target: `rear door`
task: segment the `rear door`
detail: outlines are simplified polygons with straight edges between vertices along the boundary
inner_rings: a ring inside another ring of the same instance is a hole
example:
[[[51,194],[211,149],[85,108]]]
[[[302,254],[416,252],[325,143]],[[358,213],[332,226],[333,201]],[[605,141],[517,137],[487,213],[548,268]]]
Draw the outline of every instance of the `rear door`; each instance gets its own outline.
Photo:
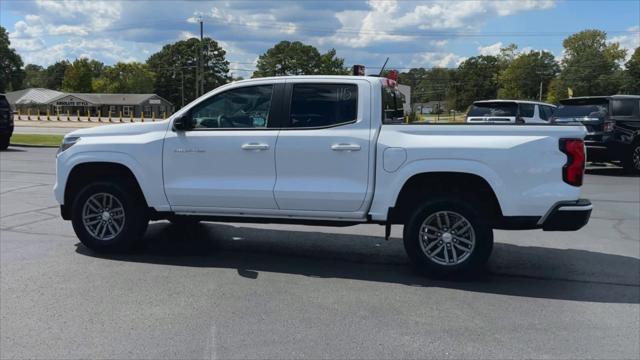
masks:
[[[285,111],[286,117],[279,135],[276,148],[276,168],[277,178],[274,190],[275,198],[279,209],[291,211],[340,212],[348,213],[362,212],[368,184],[371,163],[370,152],[370,86],[368,82],[360,80],[349,81],[292,79],[287,81],[285,96]]]
[[[526,123],[539,123],[543,122],[538,118],[538,110],[536,104],[526,103],[519,103],[519,117]]]

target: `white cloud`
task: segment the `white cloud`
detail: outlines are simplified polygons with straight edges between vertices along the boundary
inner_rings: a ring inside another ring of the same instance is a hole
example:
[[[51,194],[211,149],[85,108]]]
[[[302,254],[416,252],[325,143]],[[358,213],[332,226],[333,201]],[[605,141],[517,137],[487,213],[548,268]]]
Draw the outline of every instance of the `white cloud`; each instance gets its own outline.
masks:
[[[453,67],[458,65],[467,58],[452,53],[438,52],[425,52],[418,54],[414,55],[411,62],[410,67]]]
[[[514,0],[492,1],[462,1],[436,0],[425,4],[410,2],[401,2],[397,0],[379,1],[369,0],[370,10],[366,11],[347,10],[334,14],[342,26],[335,35],[329,38],[322,39],[322,43],[332,43],[355,47],[365,47],[374,43],[385,42],[398,42],[421,41],[416,34],[418,30],[449,31],[449,36],[455,37],[455,31],[474,31],[478,29],[493,17],[510,15],[520,12],[538,9],[549,9],[555,5],[555,0]]]
[[[27,52],[37,51],[41,50],[45,48],[45,44],[43,40],[38,38],[20,38],[16,39],[11,39],[11,43],[14,48],[20,53]]]
[[[480,55],[492,55],[494,56],[499,54],[500,53],[500,49],[504,47],[502,42],[498,42],[493,44],[485,46],[480,46],[477,48]]]
[[[278,21],[277,17],[271,13],[253,13],[249,14],[239,11],[234,11],[217,7],[213,7],[207,15],[212,18],[225,24],[240,26],[244,26],[252,31],[257,31],[267,33],[274,33],[295,34],[297,27],[295,23]],[[200,13],[196,13],[190,20],[195,20]]]
[[[627,29],[627,34],[616,36],[611,38],[609,42],[615,42],[619,43],[622,48],[627,49],[627,58],[624,60],[627,61],[632,55],[636,48],[640,47],[640,26],[634,26]]]
[[[47,47],[43,45],[35,51],[28,51],[22,54],[25,63],[31,63],[43,65],[49,65],[57,61],[66,59],[71,60],[78,58],[101,59],[101,60],[108,59],[112,62],[129,62],[138,60],[129,50],[109,39],[100,38],[91,40],[79,38],[70,38],[65,42],[52,45]]]

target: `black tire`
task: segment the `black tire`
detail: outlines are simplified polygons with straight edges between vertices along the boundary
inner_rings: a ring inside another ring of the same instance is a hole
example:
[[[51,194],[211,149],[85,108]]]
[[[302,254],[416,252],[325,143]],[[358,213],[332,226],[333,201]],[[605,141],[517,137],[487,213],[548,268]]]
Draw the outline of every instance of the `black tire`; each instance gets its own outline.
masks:
[[[422,274],[436,278],[461,276],[466,277],[481,273],[491,253],[493,246],[493,232],[486,220],[476,209],[472,204],[465,200],[452,198],[440,198],[427,201],[417,207],[405,224],[403,236],[404,246],[413,268]],[[452,239],[451,233],[455,234],[455,230],[447,229],[452,232],[431,233],[431,242],[427,237],[422,242],[420,233],[424,222],[429,219],[431,221],[437,216],[443,216],[443,212],[447,212],[450,216],[450,226],[454,226],[462,219],[466,220],[471,230],[466,230],[461,227],[465,222],[455,228],[459,231]],[[443,258],[446,251],[446,258],[451,260],[453,256],[452,250],[461,255],[458,259],[459,263],[445,265],[437,262],[437,255]],[[461,242],[460,237],[466,238],[474,235],[473,247]],[[472,250],[465,253],[454,246],[463,246]],[[431,251],[435,261],[427,255],[426,251]],[[446,247],[436,254],[441,245]],[[430,248],[432,242],[438,242]],[[446,240],[444,235],[449,233]]]
[[[636,140],[631,146],[628,152],[622,162],[625,171],[632,174],[640,174],[640,141]]]
[[[10,136],[8,135],[0,135],[0,151],[2,150],[6,150],[8,147],[10,143]]]
[[[88,184],[77,193],[72,203],[72,223],[75,233],[83,244],[91,250],[102,253],[124,252],[132,250],[142,237],[148,225],[148,212],[144,200],[135,187],[129,184],[124,184],[113,181],[102,181]],[[91,234],[83,222],[83,212],[85,212],[85,204],[93,195],[107,194],[112,196],[120,202],[124,211],[123,222],[119,232],[111,239],[102,240]]]

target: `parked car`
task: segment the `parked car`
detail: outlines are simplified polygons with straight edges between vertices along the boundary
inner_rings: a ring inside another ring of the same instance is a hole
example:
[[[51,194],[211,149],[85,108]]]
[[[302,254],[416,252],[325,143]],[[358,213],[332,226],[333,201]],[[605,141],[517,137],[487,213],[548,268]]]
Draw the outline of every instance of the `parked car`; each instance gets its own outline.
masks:
[[[413,265],[424,273],[442,275],[466,273],[477,270],[487,261],[493,245],[493,229],[577,230],[587,223],[593,205],[580,197],[584,165],[584,127],[580,124],[564,126],[441,125],[402,124],[403,104],[393,81],[376,77],[332,76],[299,76],[243,80],[228,84],[207,93],[162,122],[123,124],[77,130],[65,136],[57,157],[57,177],[54,193],[64,219],[70,220],[81,243],[98,252],[129,250],[142,236],[150,220],[168,219],[182,224],[203,221],[275,223],[339,226],[373,223],[384,225],[387,238],[392,224],[404,224],[404,245]]]
[[[4,94],[0,94],[0,150],[4,150],[8,148],[10,141],[14,128],[13,112],[11,107]]]
[[[466,122],[471,123],[548,123],[555,107],[554,105],[540,102],[516,100],[484,100],[474,102],[467,113]]]
[[[595,161],[621,161],[625,169],[631,172],[640,173],[640,95],[615,95],[609,96],[580,97],[561,100],[559,106],[554,113],[552,118],[554,123],[581,122],[586,128],[588,133],[585,139],[587,150],[587,159]]]

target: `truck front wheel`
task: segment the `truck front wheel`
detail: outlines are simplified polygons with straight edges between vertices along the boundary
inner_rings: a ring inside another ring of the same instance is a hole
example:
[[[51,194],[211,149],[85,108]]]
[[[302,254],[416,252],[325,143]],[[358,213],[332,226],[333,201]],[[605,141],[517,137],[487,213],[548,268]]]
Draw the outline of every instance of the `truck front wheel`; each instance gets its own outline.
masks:
[[[448,276],[469,275],[482,269],[486,263],[492,250],[493,244],[493,235],[492,230],[480,213],[466,201],[455,199],[435,199],[424,203],[416,209],[405,224],[403,237],[405,249],[413,267],[418,271],[426,275],[439,277]]]
[[[148,215],[140,196],[133,187],[115,182],[104,181],[89,184],[80,190],[75,197],[72,206],[72,225],[77,236],[85,246],[97,252],[116,252],[130,250],[142,237],[148,225]]]

